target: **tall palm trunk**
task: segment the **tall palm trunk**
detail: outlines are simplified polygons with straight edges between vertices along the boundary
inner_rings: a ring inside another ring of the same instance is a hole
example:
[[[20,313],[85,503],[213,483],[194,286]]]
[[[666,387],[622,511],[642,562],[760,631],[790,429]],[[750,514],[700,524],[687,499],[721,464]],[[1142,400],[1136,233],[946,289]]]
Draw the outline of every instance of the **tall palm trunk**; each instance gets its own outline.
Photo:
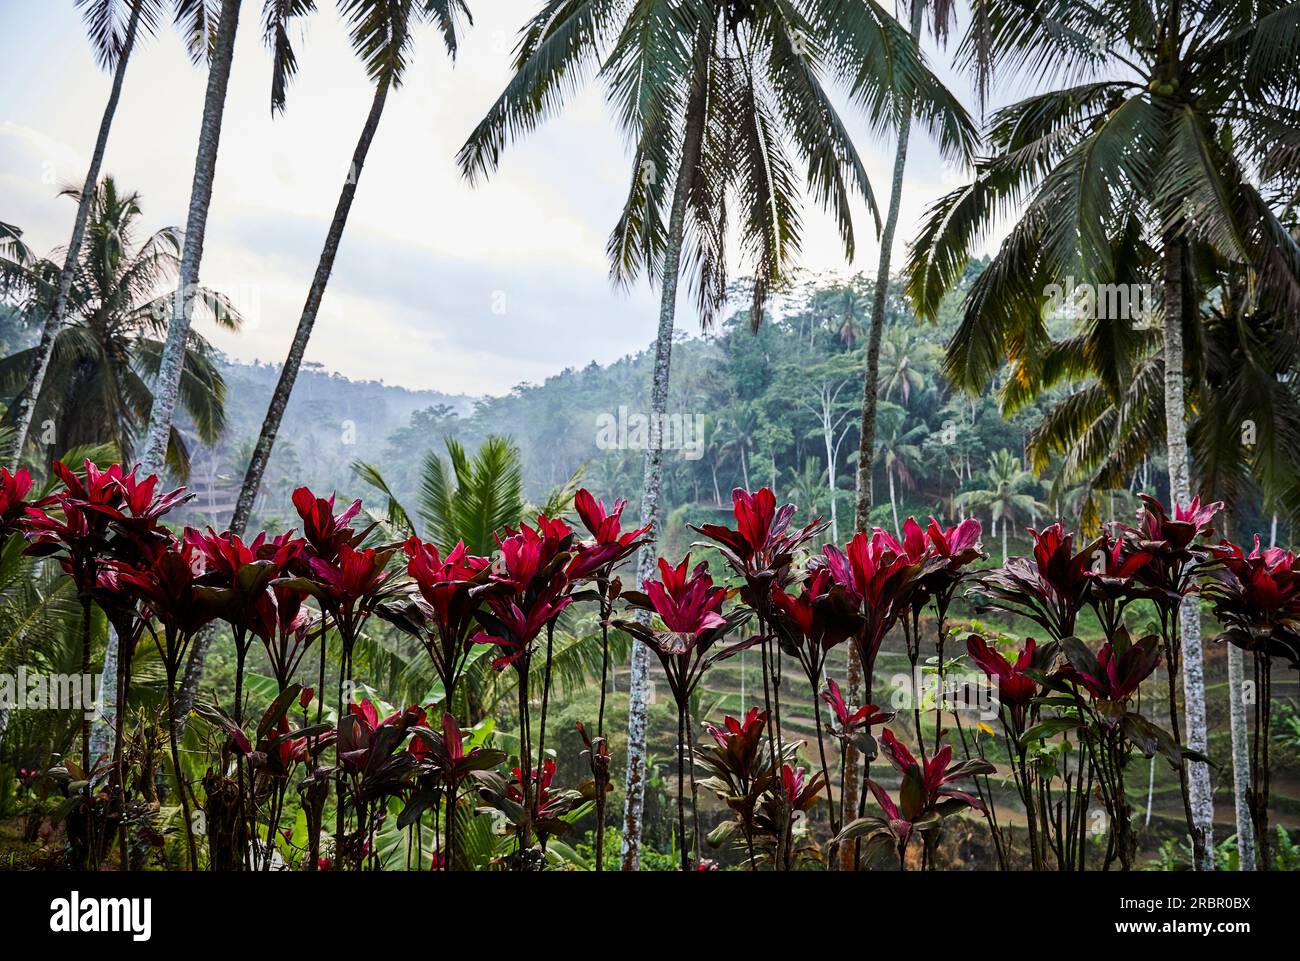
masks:
[[[1171,501],[1183,506],[1190,502],[1191,493],[1185,398],[1183,334],[1183,272],[1184,244],[1180,236],[1165,237],[1163,256],[1164,280],[1164,337],[1166,438]],[[1205,695],[1199,609],[1196,597],[1185,598],[1180,610],[1180,654],[1182,673],[1186,745],[1193,750],[1205,753],[1207,742]],[[1198,870],[1212,870],[1214,853],[1212,839],[1213,801],[1207,764],[1194,762],[1184,767],[1187,783],[1187,804],[1192,825],[1192,842]]]
[[[644,486],[641,514],[642,524],[656,523],[662,484],[663,438],[661,432],[667,409],[672,341],[687,205],[702,141],[705,105],[702,82],[697,84],[690,97],[681,159],[674,190],[665,255],[651,394],[651,429],[645,457]],[[639,871],[643,824],[647,702],[650,661],[649,648],[639,642],[632,647],[629,694],[627,758],[621,863],[622,871]],[[656,550],[653,544],[642,546],[638,558],[638,582],[642,587],[655,573]]]
[[[103,113],[99,130],[79,202],[54,304],[43,325],[41,336],[33,354],[30,372],[21,393],[15,402],[17,411],[12,452],[9,461],[10,471],[16,470],[21,461],[29,433],[36,402],[39,397],[52,355],[54,343],[65,319],[73,278],[83,245],[109,135],[119,100],[127,67],[137,34],[143,0],[134,0],[122,48],[118,53],[109,98]]]
[[[351,167],[340,194],[296,332],[267,411],[256,446],[247,469],[230,528],[232,532],[242,535],[245,530],[269,460],[277,434],[308,344],[333,266],[357,188],[357,184],[383,112],[389,88],[387,81],[377,85],[369,113],[354,150]]]
[[[161,472],[164,467],[193,312],[219,145],[224,109],[234,50],[241,0],[222,0],[207,84],[176,294],[154,389],[154,397],[142,458],[143,475]]]
[[[1234,645],[1228,645],[1227,649],[1231,742],[1233,769],[1234,807],[1240,871],[1252,871],[1257,870],[1255,828],[1250,809],[1249,795],[1252,788],[1251,765],[1251,750],[1248,718],[1243,693],[1245,683],[1244,656],[1242,650]],[[1270,531],[1269,548],[1276,547],[1277,515],[1273,513]]]
[[[193,310],[193,293],[197,287],[206,223],[211,197],[226,95],[232,62],[241,0],[223,0],[210,65],[179,275],[168,332],[154,389],[154,399],[141,464],[142,476],[163,472],[177,397]],[[117,664],[120,639],[110,631],[105,664]],[[189,673],[187,669],[182,694],[184,711],[180,716],[186,717],[193,700],[184,701],[184,689],[188,689]],[[106,723],[114,723],[115,719],[106,717]],[[204,638],[210,637],[210,631],[203,631]]]
[[[864,378],[856,493],[855,532],[867,531],[872,503],[872,482],[879,382],[879,361],[883,332],[892,248],[898,220],[913,110],[909,101],[904,107],[900,120],[888,211],[880,239],[881,245],[873,299]],[[850,744],[847,750],[842,792],[846,811],[853,811],[857,802],[858,751]],[[848,679],[850,703],[857,704],[870,700],[870,691],[858,692],[862,668],[855,645],[850,645]],[[914,41],[919,42],[923,22],[924,0],[913,0],[910,32]],[[844,845],[840,853],[842,869],[852,869],[854,862],[854,846]]]

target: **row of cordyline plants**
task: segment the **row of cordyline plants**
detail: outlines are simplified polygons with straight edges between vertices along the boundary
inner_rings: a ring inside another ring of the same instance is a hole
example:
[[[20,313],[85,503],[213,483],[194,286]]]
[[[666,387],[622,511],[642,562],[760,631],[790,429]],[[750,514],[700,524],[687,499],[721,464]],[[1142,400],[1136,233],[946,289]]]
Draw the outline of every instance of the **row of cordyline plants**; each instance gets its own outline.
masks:
[[[0,472],[0,524],[29,541],[28,553],[54,558],[75,584],[84,614],[84,669],[90,672],[92,605],[98,605],[120,640],[118,703],[126,703],[135,648],[153,644],[165,671],[171,772],[151,776],[180,808],[187,866],[222,870],[361,870],[379,867],[375,833],[390,819],[417,836],[421,869],[448,870],[471,866],[456,844],[470,821],[490,814],[500,852],[487,866],[520,871],[545,868],[548,843],[593,809],[600,870],[611,776],[605,712],[610,632],[622,631],[650,647],[661,664],[678,713],[676,810],[681,870],[709,867],[700,845],[730,846],[748,870],[932,866],[944,819],[959,813],[984,818],[1001,868],[1024,864],[992,800],[995,784],[1010,778],[1025,814],[1029,866],[1040,871],[1135,866],[1136,848],[1126,776],[1133,755],[1163,755],[1180,772],[1190,833],[1185,764],[1204,759],[1179,745],[1179,607],[1188,596],[1208,598],[1225,640],[1251,653],[1257,680],[1252,803],[1262,865],[1268,866],[1268,715],[1273,657],[1296,665],[1300,648],[1300,569],[1292,552],[1210,543],[1217,504],[1167,508],[1148,496],[1135,528],[1115,524],[1081,547],[1059,524],[1033,532],[1034,554],[984,571],[978,521],[855,534],[846,546],[810,547],[826,528],[819,518],[799,528],[769,489],[733,492],[734,525],[695,528],[734,576],[716,584],[704,562],[658,560],[659,577],[627,590],[616,571],[653,536],[650,528],[622,529],[623,500],[608,508],[583,489],[573,500],[580,529],[551,516],[500,532],[495,557],[471,556],[461,544],[375,543],[376,528],[358,526],[360,501],[341,509],[303,487],[293,494],[301,529],[243,539],[230,533],[168,530],[161,519],[187,497],[182,490],[158,494],[156,478],[87,462],[81,475],[56,462],[59,490],[30,502],[29,474]],[[79,764],[69,757],[38,777],[58,784],[69,799],[68,834],[75,865],[96,868],[118,844],[123,868],[146,825],[132,790],[151,778],[128,777],[119,722],[111,756],[91,757],[87,721]],[[556,766],[546,749],[556,621],[576,604],[595,605],[604,646],[599,713],[593,727],[580,726],[591,778],[569,790],[554,782]],[[844,693],[825,671],[829,653],[852,644],[869,693],[882,641],[900,629],[913,667],[927,666],[942,682],[967,657],[993,696],[994,727],[915,699],[901,717]],[[349,681],[356,640],[376,615],[422,641],[443,697],[381,718],[372,701],[354,699]],[[227,623],[236,661],[235,695],[228,705],[202,700],[194,709],[222,738],[199,785],[189,784],[178,754],[177,683],[190,646],[214,621]],[[517,677],[518,747],[512,754],[468,739],[451,708],[475,646],[494,645],[494,669]],[[696,748],[690,699],[713,664],[752,647],[762,653],[763,704],[712,724]],[[1046,633],[1006,656],[983,636],[951,637],[945,619],[959,589],[977,595],[980,607],[1024,616]],[[780,722],[789,671],[802,671],[811,686],[819,762],[808,772]],[[263,645],[277,686],[276,697],[255,718],[245,717],[244,667],[253,644]],[[721,800],[730,816],[704,839],[687,829],[687,772]],[[1140,686],[1163,664],[1168,731],[1140,712]],[[1134,639],[1125,624],[1126,607],[1139,600],[1155,606],[1160,632]],[[1085,608],[1094,611],[1105,637],[1098,648],[1076,637],[1075,623]],[[831,832],[815,839],[806,815],[822,804]],[[1089,844],[1097,798],[1105,808],[1105,841]],[[872,776],[882,754],[898,778],[893,792]],[[292,846],[284,825],[303,817],[307,843]],[[530,674],[542,671],[540,706],[530,698]],[[922,711],[935,711],[931,744],[921,721]],[[921,629],[928,610],[938,622],[932,638]],[[294,679],[318,663],[310,688]]]

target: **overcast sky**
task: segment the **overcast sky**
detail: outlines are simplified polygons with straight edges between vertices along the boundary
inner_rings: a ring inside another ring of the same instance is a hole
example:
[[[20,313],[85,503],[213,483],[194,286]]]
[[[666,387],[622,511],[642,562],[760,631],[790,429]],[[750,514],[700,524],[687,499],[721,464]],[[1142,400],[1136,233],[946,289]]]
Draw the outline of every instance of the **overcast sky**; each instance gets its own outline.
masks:
[[[350,377],[457,393],[498,393],[571,367],[610,362],[653,341],[656,319],[655,295],[644,283],[629,293],[608,283],[604,246],[626,191],[631,160],[595,84],[526,141],[510,146],[497,176],[474,189],[459,177],[453,155],[508,80],[509,57],[518,29],[538,7],[538,0],[471,0],[475,21],[453,66],[432,31],[421,33],[404,86],[391,95],[361,182],[307,357]],[[202,282],[236,297],[251,321],[240,335],[210,334],[223,350],[241,360],[281,361],[289,344],[372,91],[328,0],[296,36],[300,65],[285,114],[273,120],[269,110],[270,59],[260,37],[260,1],[245,0],[240,26],[201,272]],[[56,195],[62,185],[82,182],[111,79],[95,65],[74,0],[0,0],[0,60],[7,75],[0,107],[0,220],[19,225],[38,253],[67,242],[75,207]],[[178,33],[170,25],[132,57],[103,168],[123,187],[140,192],[146,228],[184,224],[207,73],[190,63]],[[914,135],[894,262],[927,205],[960,181],[923,135]],[[813,271],[873,270],[878,249],[862,207],[857,261],[846,265],[830,220],[808,213],[802,266]],[[887,199],[893,144],[875,140],[847,106],[845,115],[882,204]],[[968,85],[941,64],[935,66],[971,108]],[[696,329],[684,297],[678,328]]]

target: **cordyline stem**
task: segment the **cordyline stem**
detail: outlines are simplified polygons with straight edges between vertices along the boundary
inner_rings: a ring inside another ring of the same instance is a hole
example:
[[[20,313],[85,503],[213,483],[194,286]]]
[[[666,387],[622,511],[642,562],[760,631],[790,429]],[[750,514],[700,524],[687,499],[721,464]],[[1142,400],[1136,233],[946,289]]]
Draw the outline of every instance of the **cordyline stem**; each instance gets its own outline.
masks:
[[[519,825],[519,850],[520,870],[525,868],[525,854],[532,846],[532,819],[533,815],[532,782],[532,756],[529,729],[528,692],[529,657],[525,655],[518,663],[523,666],[518,671],[518,706],[520,730],[520,788],[523,799],[524,822]]]
[[[237,658],[234,699],[234,718],[236,725],[242,729],[243,683],[244,668],[247,650],[241,630],[233,629]],[[241,831],[247,828],[247,811],[245,797],[244,758],[242,754],[236,757],[238,790],[238,819]],[[245,843],[242,861],[248,866],[249,855],[249,845]],[[249,835],[256,838],[255,830]]]
[[[846,738],[841,745],[841,824],[846,823],[850,813],[858,806],[858,751]],[[861,704],[861,664],[856,643],[850,642],[848,658],[847,688],[850,704]],[[855,870],[859,843],[856,838],[852,846],[840,846],[840,871]]]
[[[448,872],[454,870],[453,859],[456,824],[457,783],[454,776],[449,777],[447,807],[446,838],[444,856],[444,870]],[[417,823],[417,832],[419,827]]]
[[[686,710],[680,701],[678,707],[678,753],[677,802],[679,839],[681,858],[681,870],[687,873],[690,869],[690,858],[686,832],[685,807],[685,722]]]
[[[779,738],[779,717],[773,710],[772,686],[776,676],[771,663],[770,639],[767,635],[762,613],[758,612],[760,635],[764,637],[761,645],[764,688],[764,704],[769,721],[766,728],[773,784],[780,784],[780,774],[781,758]],[[772,870],[778,870],[784,862],[782,850],[783,846],[783,834],[776,836]]]
[[[82,633],[81,668],[83,677],[90,677],[92,644],[92,601],[87,593],[82,599]],[[83,711],[81,720],[82,758],[82,766],[88,777],[91,771],[91,723],[86,711]]]
[[[1269,742],[1271,715],[1271,661],[1266,652],[1256,652],[1254,658],[1256,694],[1255,713],[1255,724],[1252,741],[1253,761],[1251,769],[1252,777],[1251,804],[1258,850],[1258,870],[1270,872],[1273,868],[1270,845],[1268,804],[1270,791]]]
[[[700,862],[702,836],[698,800],[698,793],[694,765],[695,750],[689,699],[686,703],[685,730],[688,762],[687,764],[690,786],[691,803],[693,826],[693,858],[696,864]]]
[[[182,814],[191,871],[197,871],[198,867],[197,852],[190,815],[189,803],[183,773],[180,765],[175,712],[174,693],[177,672],[174,666],[169,665],[168,670],[166,699],[167,703],[169,741],[178,794],[182,809]],[[175,637],[168,637],[167,642],[170,650],[175,641]]]
[[[337,724],[341,725],[345,716],[344,711],[344,685],[345,677],[350,678],[352,641],[350,637],[351,628],[336,618],[343,646],[340,662],[337,693]],[[336,818],[336,851],[342,848],[346,823],[344,810],[345,791],[342,778],[337,783],[336,799],[337,803]],[[339,754],[341,747],[336,739],[336,764],[341,770],[341,761]],[[363,823],[359,819],[358,824],[359,829],[363,827]],[[338,859],[341,866],[343,859]]]
[[[823,729],[818,692],[820,688],[820,677],[813,681],[813,702],[819,754],[822,772],[826,783],[827,801],[831,826],[832,837],[839,833],[839,829],[825,749]],[[832,850],[828,859],[828,866],[833,863],[834,851]]]
[[[78,202],[78,207],[71,237],[59,279],[55,301],[43,324],[40,338],[34,350],[28,375],[13,408],[17,410],[9,467],[11,473],[19,468],[29,434],[35,408],[47,373],[55,342],[65,320],[73,281],[84,243],[91,210],[94,203],[101,169],[109,135],[119,101],[126,71],[136,38],[144,0],[134,0],[122,48],[118,51],[109,98],[104,110],[86,178]]]
[[[1012,769],[1015,785],[1025,808],[1026,818],[1026,827],[1030,849],[1032,870],[1041,870],[1043,858],[1041,854],[1036,811],[1033,796],[1031,777],[1027,765],[1027,753],[1025,748],[1020,742],[1018,725],[1008,723],[1005,713],[1001,717],[1008,760]]]
[[[113,765],[119,794],[120,815],[119,820],[119,851],[120,871],[130,871],[128,842],[127,813],[127,790],[123,752],[126,694],[130,681],[130,652],[126,652],[126,656],[119,656],[117,667],[117,693],[118,703],[114,719]]]
[[[546,655],[543,680],[543,692],[539,725],[539,735],[537,755],[540,767],[545,752],[546,728],[552,673],[554,620],[547,623],[547,636]]]
[[[1162,613],[1161,617],[1167,684],[1167,703],[1171,735],[1175,744],[1182,744],[1177,691],[1177,677],[1180,647],[1178,611],[1172,614]],[[1188,835],[1193,844],[1194,858],[1198,866],[1201,862],[1200,856],[1196,855],[1198,830],[1196,826],[1187,763],[1179,765],[1178,773]],[[1195,871],[1201,869],[1194,866]]]
[[[603,871],[606,807],[606,794],[605,787],[608,780],[608,765],[596,762],[596,752],[604,742],[604,719],[609,669],[609,651],[608,620],[611,612],[608,597],[608,581],[601,584],[602,659],[601,688],[599,700],[597,732],[597,742],[593,744],[593,765],[595,777],[597,826],[596,830],[595,869],[598,874]]]
[[[91,782],[91,721],[83,709],[81,723],[82,757],[82,768],[86,775],[86,785],[84,793],[88,863],[94,868],[98,859],[98,845],[95,835],[95,821]],[[82,597],[82,648],[81,669],[83,678],[90,677],[92,641],[91,618],[91,597],[87,594]]]

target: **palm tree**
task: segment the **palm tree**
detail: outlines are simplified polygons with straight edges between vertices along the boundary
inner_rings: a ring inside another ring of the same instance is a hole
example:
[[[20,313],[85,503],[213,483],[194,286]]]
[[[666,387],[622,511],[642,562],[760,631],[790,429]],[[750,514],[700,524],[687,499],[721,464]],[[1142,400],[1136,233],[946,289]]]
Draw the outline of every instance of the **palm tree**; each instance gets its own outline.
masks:
[[[753,405],[738,401],[723,412],[720,427],[726,437],[722,450],[729,455],[734,453],[740,464],[742,482],[747,490],[751,488],[749,473],[749,451],[753,448],[759,427],[757,412]]]
[[[889,202],[881,235],[876,276],[870,307],[870,325],[866,352],[860,420],[855,512],[855,531],[867,531],[873,500],[872,483],[876,445],[879,362],[882,336],[886,321],[886,303],[888,295],[892,252],[901,203],[903,184],[915,103],[913,98],[904,99],[896,127],[896,145]],[[955,6],[942,0],[933,3],[934,31],[937,36],[946,37]],[[846,765],[846,802],[850,807],[857,803],[857,751],[850,747]],[[924,0],[911,0],[909,34],[915,44],[920,42],[926,4]],[[856,651],[851,649],[849,655],[848,685],[850,698],[858,703],[861,666]],[[853,854],[849,847],[843,847],[840,852],[842,868],[852,867]],[[870,700],[871,693],[868,689],[865,700]]]
[[[103,68],[112,72],[113,79],[82,190],[70,240],[58,279],[53,303],[43,320],[40,339],[31,354],[29,372],[15,401],[13,444],[9,464],[11,470],[17,469],[26,446],[35,407],[35,400],[41,393],[57,337],[65,321],[73,280],[90,216],[90,209],[125,77],[126,69],[140,30],[152,33],[157,26],[158,0],[132,0],[123,30],[118,0],[77,0],[77,5],[83,8],[96,58]]]
[[[825,474],[820,458],[810,455],[804,459],[801,468],[791,467],[787,469],[787,489],[784,495],[789,502],[799,504],[801,508],[815,514],[818,504],[826,499]]]
[[[877,363],[877,383],[881,399],[895,401],[905,407],[910,407],[913,392],[922,392],[926,386],[930,363],[937,352],[935,345],[919,338],[909,328],[899,325],[890,327],[880,347]]]
[[[169,314],[170,280],[176,273],[183,237],[176,227],[163,228],[139,243],[136,236],[141,213],[139,193],[121,193],[112,177],[105,177],[87,202],[76,189],[64,193],[90,212],[66,298],[67,323],[55,336],[44,380],[27,413],[47,426],[43,439],[53,460],[84,444],[111,443],[122,461],[132,460],[135,440],[148,417],[153,398],[147,379],[157,371]],[[203,443],[215,444],[225,427],[225,384],[214,362],[212,347],[196,333],[190,332],[185,353],[179,400]],[[47,316],[62,289],[61,253],[37,260],[18,240],[8,253],[0,252],[0,285],[21,297],[21,314],[35,322]],[[226,297],[206,288],[197,288],[195,298],[202,309],[228,330],[238,330],[242,321]],[[0,386],[9,390],[27,375],[39,346],[0,359]],[[181,434],[173,428],[168,435],[167,463],[179,477],[188,475],[189,453]],[[12,407],[8,417],[23,416]]]
[[[405,539],[416,534],[435,543],[446,551],[462,540],[472,555],[489,556],[496,548],[494,536],[528,516],[523,489],[523,468],[520,450],[507,438],[489,435],[471,458],[459,441],[445,437],[447,459],[430,450],[422,462],[414,511],[405,509],[377,467],[360,461],[353,465],[354,474],[383,496],[383,510],[369,512],[389,540]]]
[[[1049,0],[1031,5],[1009,0],[979,0],[961,50],[983,79],[1003,67],[1024,68],[1064,86],[1028,97],[993,114],[990,128],[991,156],[977,165],[975,182],[946,195],[932,209],[911,252],[909,290],[920,312],[933,318],[944,291],[959,277],[973,246],[1004,210],[1020,214],[990,265],[973,285],[949,353],[948,379],[961,386],[978,390],[1006,356],[1031,368],[1045,339],[1043,308],[1049,286],[1076,283],[1098,289],[1122,282],[1121,237],[1138,236],[1154,250],[1163,328],[1164,423],[1171,499],[1183,504],[1190,499],[1184,333],[1191,311],[1187,293],[1192,251],[1202,245],[1257,270],[1262,298],[1293,310],[1300,301],[1300,251],[1252,180],[1289,167],[1300,124],[1293,118],[1300,93],[1296,3],[1187,4],[1174,0],[1138,5],[1116,0]],[[1199,620],[1193,600],[1182,606],[1181,645],[1188,745],[1198,751],[1206,745],[1203,669]],[[1212,798],[1206,764],[1191,764],[1189,801],[1197,866],[1212,865]]]
[[[972,510],[983,509],[989,512],[993,528],[1001,527],[1003,564],[1008,560],[1008,525],[1022,526],[1031,518],[1049,509],[1026,490],[1035,484],[1034,474],[1023,468],[1020,459],[1004,448],[991,455],[985,476],[988,483],[988,488],[965,491],[956,498],[957,503]]]
[[[413,42],[414,29],[424,20],[432,20],[438,28],[450,57],[456,57],[459,19],[462,14],[468,19],[470,14],[464,0],[341,0],[340,12],[348,22],[354,51],[362,58],[375,89],[371,107],[353,152],[351,165],[345,178],[291,346],[274,391],[239,494],[230,529],[242,535],[249,520],[325,292],[361,174],[390,90],[400,86]],[[290,50],[283,22],[269,25],[268,38],[275,46]],[[284,85],[275,83],[272,94],[272,111],[284,109]]]
[[[872,1],[845,10],[837,0],[756,0],[679,4],[658,0],[551,0],[525,27],[515,61],[515,76],[460,152],[461,169],[472,179],[494,171],[506,142],[533,129],[575,89],[574,79],[598,69],[622,128],[635,147],[633,177],[624,211],[608,245],[613,279],[626,285],[642,272],[660,281],[661,299],[649,411],[656,424],[666,412],[678,282],[683,263],[692,274],[702,320],[707,326],[727,298],[727,240],[735,211],[742,251],[754,266],[750,322],[759,323],[769,291],[785,279],[800,242],[797,175],[788,153],[791,146],[805,163],[810,191],[818,204],[833,211],[849,259],[855,247],[849,205],[852,191],[862,195],[875,214],[874,198],[862,163],[823,87],[821,78],[828,74],[845,83],[877,126],[898,116],[902,92],[918,91],[918,114],[936,130],[949,153],[967,154],[974,140],[970,121],[921,61],[915,45],[898,24]],[[648,650],[637,644],[632,665],[624,868],[636,869],[639,859]],[[642,522],[656,520],[662,481],[662,437],[652,436],[646,452]],[[642,582],[653,574],[654,551],[642,551],[638,573]]]

